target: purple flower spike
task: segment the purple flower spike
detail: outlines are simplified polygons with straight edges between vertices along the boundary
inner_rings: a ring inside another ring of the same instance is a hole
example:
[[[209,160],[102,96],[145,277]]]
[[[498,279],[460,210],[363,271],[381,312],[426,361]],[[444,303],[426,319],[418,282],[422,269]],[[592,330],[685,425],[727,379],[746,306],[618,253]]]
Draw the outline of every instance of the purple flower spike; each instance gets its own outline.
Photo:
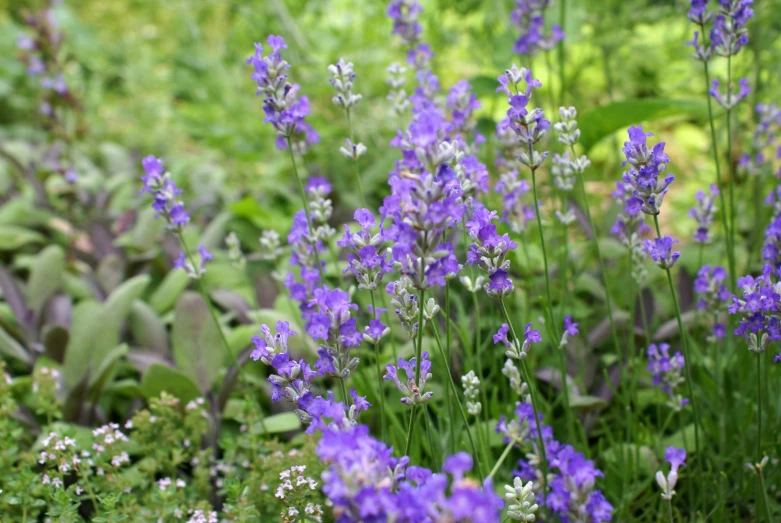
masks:
[[[627,189],[631,187],[632,195],[626,202],[627,211],[631,216],[640,211],[646,214],[655,215],[659,214],[664,199],[674,178],[672,174],[662,175],[670,158],[664,153],[665,142],[656,143],[649,151],[646,138],[654,135],[644,132],[641,126],[630,127],[628,131],[629,141],[625,142],[622,150],[627,158],[623,165],[630,165],[629,170],[622,175],[623,186]]]
[[[666,236],[661,238],[656,238],[652,240],[645,240],[644,244],[644,248],[646,252],[657,265],[663,269],[668,269],[672,268],[680,256],[680,252],[672,252],[672,245],[679,242],[672,237]]]

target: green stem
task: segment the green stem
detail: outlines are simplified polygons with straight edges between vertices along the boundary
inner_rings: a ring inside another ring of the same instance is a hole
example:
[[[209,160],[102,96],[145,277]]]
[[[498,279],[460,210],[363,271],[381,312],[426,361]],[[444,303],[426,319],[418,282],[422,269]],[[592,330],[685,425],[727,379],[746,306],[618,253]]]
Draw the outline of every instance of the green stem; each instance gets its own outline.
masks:
[[[451,345],[450,307],[449,284],[449,280],[447,280],[445,287],[445,312],[446,320],[445,324],[446,334],[446,355],[448,366],[452,360]],[[453,421],[455,417],[452,404],[448,395],[448,401],[447,405],[449,418],[448,421],[450,436],[450,454],[455,454],[455,429]]]
[[[299,174],[292,147],[292,143],[290,137],[287,137],[288,150],[296,179],[299,189],[300,195],[305,213],[310,237],[314,238],[314,233],[309,208],[308,202],[305,191],[304,186]],[[321,281],[325,282],[322,266],[317,248],[313,244],[313,250],[318,271]]]
[[[535,212],[542,249],[545,274],[545,282],[547,305],[547,311],[550,319],[552,331],[555,337],[552,343],[558,343],[557,324],[553,312],[553,304],[551,294],[550,286],[549,267],[546,247],[539,208],[538,194],[536,180],[536,168],[531,169],[532,174],[534,202],[535,206]],[[529,143],[529,155],[531,159],[533,150],[532,145]],[[567,394],[566,389],[564,394]]]
[[[531,382],[530,375],[526,366],[524,359],[520,359],[520,365],[523,379],[527,383],[532,405],[538,439],[538,443],[543,461],[543,474],[547,475],[549,469],[546,450],[542,433],[541,425],[542,425],[536,398],[535,388]],[[517,336],[507,308],[502,297],[500,304],[504,315],[512,334],[514,340],[520,340]],[[543,485],[542,494],[542,506],[546,506],[545,500],[547,489],[547,483]]]
[[[763,469],[761,467],[757,470],[760,487],[762,493],[764,504],[765,514],[767,522],[770,523],[773,521],[770,511],[768,499],[767,492],[765,485],[763,473]]]
[[[492,469],[489,473],[487,477],[488,479],[492,479],[508,455],[515,443],[513,439],[505,448],[497,461]]]
[[[758,416],[758,430],[756,444],[756,454],[755,463],[759,464],[762,458],[761,453],[762,420],[762,407],[761,384],[762,380],[761,371],[761,353],[757,351],[756,360],[756,366],[757,376],[756,380],[757,384],[757,394]]]
[[[413,404],[411,413],[407,439],[404,454],[405,456],[409,456],[413,437],[414,430],[414,426],[417,410],[417,405]]]
[[[730,230],[727,215],[727,210],[721,180],[720,164],[711,97],[709,91],[711,83],[710,78],[708,62],[703,61],[706,82],[705,91],[705,96],[707,101],[712,144],[711,148],[716,169],[715,176],[715,184],[719,192],[721,211],[722,224],[724,231],[725,239],[725,243],[730,271],[730,276],[731,288],[734,292],[736,283],[736,268],[734,250],[730,237]],[[700,27],[703,39],[707,33],[702,25]]]
[[[603,283],[605,290],[606,305],[608,310],[608,316],[615,348],[617,354],[621,354],[621,346],[618,336],[614,319],[611,294],[609,288],[605,266],[599,242],[599,237],[591,214],[582,171],[578,176],[578,180],[582,195],[584,208],[586,212],[592,239],[598,260]],[[574,159],[576,156],[574,145],[570,145],[570,149]]]
[[[419,390],[420,387],[421,364],[422,348],[422,339],[424,323],[423,313],[424,311],[424,299],[425,291],[421,289],[418,300],[419,315],[417,329],[417,342],[415,346],[416,357],[415,378],[415,383]],[[415,429],[413,422],[415,418],[416,410],[417,405],[413,405],[413,409],[412,413],[410,426],[408,434],[407,449],[408,450],[404,453],[408,455]]]
[[[478,472],[482,484],[483,475],[481,462],[477,447],[474,443],[466,414],[460,399],[456,391],[456,387],[449,364],[446,362],[446,372],[451,393],[452,393],[467,434],[468,439],[476,462]],[[435,338],[437,346],[443,359],[445,359],[445,353],[438,330],[435,322],[430,322]]]
[[[667,267],[666,271],[669,286],[672,297],[684,355],[687,386],[694,413],[695,421],[695,448],[697,465],[701,474],[702,472],[700,455],[699,434],[700,421],[696,398],[693,391],[693,380],[691,374],[691,368],[694,363],[690,356],[688,348],[687,337],[682,320],[680,307],[672,278],[670,269]],[[657,234],[660,239],[662,238],[658,219],[658,215],[654,215],[654,222]]]
[[[367,206],[363,189],[360,175],[357,163],[357,158],[354,158],[352,163],[355,177],[358,189],[362,207],[366,208]],[[350,108],[346,108],[346,113],[350,138],[351,143],[354,145],[354,138],[352,121]]]
[[[736,243],[736,230],[735,217],[736,219],[734,192],[735,178],[735,164],[732,157],[732,143],[731,120],[732,111],[730,107],[726,110],[727,124],[727,155],[729,179],[730,223],[730,241],[734,251]],[[731,82],[731,55],[727,57],[728,68],[727,93],[728,105],[732,103]]]
[[[375,346],[376,350],[376,355],[375,359],[376,365],[378,394],[380,402],[381,416],[380,414],[381,430],[381,437],[384,442],[386,435],[386,426],[384,396],[382,388],[383,379],[382,378],[382,372],[380,362],[381,351],[380,340],[378,340]],[[375,300],[374,291],[370,289],[370,295],[372,306],[372,313],[376,316],[377,310]]]
[[[668,512],[669,523],[674,523],[672,504],[671,498],[667,500]]]

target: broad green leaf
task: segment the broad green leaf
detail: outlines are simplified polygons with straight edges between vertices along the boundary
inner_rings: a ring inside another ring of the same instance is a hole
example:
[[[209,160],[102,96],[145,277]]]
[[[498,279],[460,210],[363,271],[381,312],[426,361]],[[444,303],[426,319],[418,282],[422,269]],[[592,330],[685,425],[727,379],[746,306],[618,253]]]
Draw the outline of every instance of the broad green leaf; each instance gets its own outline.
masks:
[[[673,116],[688,116],[702,118],[707,116],[707,103],[700,100],[677,100],[658,98],[642,98],[644,99],[626,100],[610,103],[596,108],[586,112],[577,118],[578,126],[581,131],[580,143],[587,153],[597,142],[630,125],[651,121]]]
[[[164,391],[169,393],[179,398],[182,402],[186,403],[200,396],[201,392],[191,378],[181,371],[165,365],[156,363],[151,365],[144,374],[141,384],[141,391],[145,398],[149,399],[157,397]]]
[[[585,410],[600,408],[607,406],[608,402],[602,398],[593,396],[583,395],[585,396],[573,396],[570,400],[570,406],[574,408],[576,407],[581,408]]]
[[[619,466],[625,461],[636,461],[636,465],[641,473],[646,476],[652,475],[658,468],[659,463],[652,449],[646,446],[641,446],[631,443],[619,443],[608,448],[602,453],[602,457],[605,461],[613,464]]]
[[[0,225],[0,251],[13,251],[31,243],[40,243],[45,240],[44,236],[37,232],[26,228],[13,225]]]
[[[134,398],[143,396],[142,390],[139,382],[134,379],[128,379],[117,380],[109,384],[104,390],[107,393],[111,393],[129,398]]]
[[[65,253],[62,248],[57,245],[50,245],[38,254],[30,269],[30,275],[26,290],[28,306],[36,311],[40,311],[42,307],[61,286],[65,269]]]
[[[219,375],[225,355],[219,331],[219,327],[212,318],[207,304],[199,294],[189,292],[182,295],[176,305],[172,335],[173,355],[178,368],[193,380],[204,394],[209,390]]]
[[[64,358],[65,353],[69,340],[70,334],[67,328],[61,325],[48,325],[43,329],[42,336],[42,341],[48,356],[57,361],[62,362]]]
[[[663,440],[663,447],[667,447],[671,446],[679,448],[684,448],[688,453],[692,453],[696,450],[695,439],[695,424],[690,424],[671,435]]]
[[[129,318],[129,325],[133,338],[138,346],[155,351],[162,354],[166,353],[168,349],[168,339],[167,332],[162,320],[149,305],[140,300],[136,300],[133,304]]]
[[[181,294],[188,286],[190,282],[189,275],[183,270],[173,270],[167,274],[163,281],[157,287],[149,300],[149,304],[158,315],[162,315],[170,310],[174,305]]]
[[[112,292],[103,304],[104,312],[107,323],[103,325],[104,339],[102,346],[107,349],[112,348],[119,344],[119,331],[122,325],[129,313],[135,301],[139,299],[150,282],[150,277],[147,275],[140,275],[126,281]]]
[[[0,353],[12,358],[19,360],[29,365],[32,361],[30,354],[24,349],[22,345],[5,330],[0,326]]]
[[[216,249],[221,245],[226,235],[226,229],[228,224],[235,216],[230,212],[222,212],[209,222],[201,235],[200,244],[204,245],[209,250]]]
[[[101,391],[109,381],[114,372],[116,363],[128,352],[128,345],[123,343],[119,345],[106,354],[101,363],[89,377],[89,384],[90,396],[94,399]]]
[[[75,387],[83,377],[89,374],[94,363],[99,363],[100,358],[96,354],[100,345],[100,340],[104,334],[103,330],[106,323],[106,317],[102,304],[92,301],[83,301],[76,306],[73,311],[73,322],[63,364],[63,378],[66,385],[69,389]]]

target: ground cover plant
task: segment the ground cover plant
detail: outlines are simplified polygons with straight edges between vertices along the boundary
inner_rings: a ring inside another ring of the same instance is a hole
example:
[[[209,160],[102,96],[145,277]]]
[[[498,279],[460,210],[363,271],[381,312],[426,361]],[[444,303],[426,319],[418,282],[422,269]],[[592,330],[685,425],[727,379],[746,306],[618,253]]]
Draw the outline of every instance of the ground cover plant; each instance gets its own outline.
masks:
[[[732,0],[678,2],[542,0],[459,2],[413,0],[164,4],[39,1],[11,4],[0,17],[0,298],[0,521],[341,521],[440,522],[775,521],[780,517],[778,367],[781,357],[781,110],[776,104],[780,55],[775,2]]]

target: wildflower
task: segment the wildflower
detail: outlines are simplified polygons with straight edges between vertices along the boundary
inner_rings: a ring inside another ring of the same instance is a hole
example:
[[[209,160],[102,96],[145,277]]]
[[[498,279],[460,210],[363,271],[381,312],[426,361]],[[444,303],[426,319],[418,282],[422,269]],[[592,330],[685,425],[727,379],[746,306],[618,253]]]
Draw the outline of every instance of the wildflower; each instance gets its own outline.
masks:
[[[382,378],[386,380],[392,380],[396,386],[404,396],[400,401],[409,405],[416,405],[428,401],[434,393],[430,391],[422,393],[425,386],[426,382],[432,378],[431,367],[431,363],[428,352],[424,351],[422,354],[420,368],[420,376],[418,381],[415,380],[416,357],[411,358],[409,361],[399,358],[396,366],[389,364],[386,367],[386,373]],[[403,370],[406,376],[406,382],[402,382],[399,377],[397,372]]]
[[[726,304],[730,301],[731,295],[723,282],[727,279],[727,273],[724,267],[705,265],[697,272],[697,277],[694,282],[694,291],[698,295],[697,306],[697,310],[711,312],[714,317],[712,329],[712,334],[716,340],[725,336],[725,325],[719,321],[718,315],[726,309]]]
[[[773,266],[765,265],[762,275],[756,278],[749,275],[739,278],[737,284],[742,296],[732,295],[732,302],[728,308],[728,313],[740,315],[739,324],[734,333],[741,336],[747,341],[749,350],[753,352],[764,352],[769,342],[781,342],[781,310],[779,304],[781,300],[781,283],[773,281],[771,276],[775,274]]]
[[[520,152],[518,159],[523,164],[535,169],[539,167],[547,157],[549,153],[547,151],[540,153],[534,150],[534,145],[538,143],[546,133],[551,124],[544,116],[543,110],[539,108],[529,109],[529,103],[533,93],[533,89],[541,87],[541,82],[533,78],[531,71],[524,68],[519,69],[514,65],[505,74],[498,77],[500,87],[496,91],[504,91],[508,96],[508,102],[510,107],[507,112],[506,125],[516,133],[518,140],[524,147]],[[522,83],[524,87],[522,92],[520,88]]]
[[[352,62],[346,62],[341,57],[336,64],[332,64],[327,67],[331,77],[329,81],[338,93],[332,100],[334,104],[347,110],[356,105],[361,101],[362,95],[352,93],[353,83],[355,76]]]
[[[496,211],[490,211],[480,204],[475,204],[472,219],[466,222],[466,228],[469,235],[474,241],[468,248],[466,264],[476,265],[488,275],[490,282],[485,284],[485,288],[489,295],[496,296],[504,296],[508,288],[512,291],[512,284],[508,276],[510,262],[506,259],[508,251],[516,247],[516,243],[511,240],[508,234],[499,235],[496,230],[496,226],[490,222],[497,218]],[[499,273],[499,278],[494,277],[495,273]]]
[[[152,207],[156,211],[155,218],[163,216],[170,228],[180,230],[189,222],[190,216],[185,210],[182,202],[176,201],[176,197],[182,192],[171,178],[171,174],[164,170],[162,159],[149,155],[142,160],[142,165],[146,174],[141,177],[144,186],[140,194],[147,193],[152,194],[154,202]]]
[[[508,380],[513,391],[521,398],[525,397],[528,390],[528,385],[521,379],[520,372],[512,360],[508,358],[505,363],[502,369],[502,374],[509,379]]]
[[[721,82],[715,78],[712,81],[709,93],[716,101],[720,105],[726,110],[730,110],[743,100],[746,96],[752,92],[752,89],[749,87],[747,78],[743,78],[739,80],[739,89],[737,93],[733,94],[731,85],[728,85],[726,94],[722,94],[719,88]]]
[[[361,289],[376,290],[379,286],[384,275],[392,270],[391,264],[387,257],[387,252],[382,250],[383,240],[381,230],[373,234],[372,230],[376,225],[375,216],[367,209],[362,208],[355,211],[354,216],[361,228],[358,232],[351,232],[349,226],[345,224],[345,232],[343,236],[336,244],[351,251],[347,254],[348,268],[343,271],[344,273],[351,272],[356,278]]]
[[[569,338],[577,336],[579,333],[579,328],[578,330],[579,323],[574,322],[571,315],[567,315],[564,319],[563,333],[561,341],[559,347],[561,348],[565,347],[567,343]]]
[[[656,472],[656,480],[662,491],[662,498],[669,501],[676,495],[675,487],[678,479],[678,471],[680,467],[685,465],[686,455],[686,450],[670,446],[666,449],[665,456],[666,461],[670,464],[671,468],[666,477],[661,470]]]
[[[534,513],[538,510],[538,505],[535,503],[534,484],[530,481],[525,484],[519,477],[515,477],[512,486],[505,484],[505,497],[508,501],[508,515],[511,519],[519,521],[530,522],[535,521],[536,517]]]
[[[558,42],[565,39],[565,34],[558,24],[552,24],[550,35],[545,33],[544,14],[551,0],[516,0],[516,5],[511,14],[511,22],[518,27],[520,33],[512,51],[522,55],[533,56],[540,51],[547,51],[554,48]]]
[[[188,260],[184,252],[180,250],[180,253],[174,264],[174,268],[183,268],[191,279],[200,279],[206,272],[206,266],[207,262],[213,259],[213,255],[201,244],[198,248],[199,261],[198,265],[195,265]]]
[[[394,110],[398,116],[404,113],[410,108],[410,102],[406,92],[403,88],[406,82],[405,75],[407,71],[405,67],[398,63],[392,63],[387,69],[388,76],[386,81],[390,85],[391,89],[386,99],[393,104]]]
[[[693,238],[695,242],[703,244],[710,243],[711,239],[710,230],[714,222],[717,209],[715,202],[716,197],[719,193],[718,189],[715,185],[711,185],[709,195],[702,191],[698,191],[695,196],[697,203],[689,212],[689,216],[695,219],[697,223],[697,228]]]
[[[226,246],[228,247],[228,256],[232,266],[240,270],[244,270],[246,266],[246,259],[242,251],[240,242],[235,232],[230,232],[225,239]]]
[[[672,245],[679,241],[666,235],[665,237],[645,240],[644,245],[645,251],[654,262],[661,268],[666,270],[672,268],[680,256],[680,252],[672,252]]]
[[[423,10],[417,0],[391,0],[387,8],[387,15],[393,22],[393,27],[392,34],[399,36],[403,43],[408,46],[416,44],[419,40],[422,29],[418,21],[418,16]]]
[[[718,10],[710,33],[711,45],[716,54],[726,57],[737,55],[748,42],[747,22],[753,17],[752,0],[720,0]]]
[[[533,206],[522,202],[521,198],[531,190],[531,188],[527,181],[519,178],[517,170],[511,170],[500,175],[500,179],[495,188],[496,191],[502,194],[504,203],[501,221],[508,224],[509,228],[518,235],[526,229],[528,223],[535,219],[535,215]]]
[[[625,142],[622,149],[627,160],[621,165],[630,165],[629,170],[623,174],[622,179],[624,185],[632,188],[632,197],[626,201],[626,211],[633,215],[640,211],[646,214],[655,215],[659,214],[663,200],[669,189],[669,185],[674,181],[674,176],[669,174],[660,179],[660,176],[666,168],[669,158],[664,152],[664,142],[657,143],[651,150],[648,149],[646,139],[653,134],[642,131],[642,126],[633,126],[628,129],[629,141]]]
[[[474,416],[478,416],[481,412],[482,406],[479,400],[479,391],[480,381],[473,370],[471,370],[460,378],[464,389],[464,395],[466,399],[466,405],[467,413]]]
[[[531,329],[531,322],[525,326],[524,333],[524,338],[523,343],[516,339],[510,341],[507,336],[509,329],[509,325],[504,323],[493,337],[494,344],[502,343],[507,349],[505,353],[508,358],[515,359],[521,359],[525,358],[532,343],[538,343],[542,341],[539,331]]]
[[[675,410],[679,410],[689,403],[689,399],[682,397],[676,390],[684,384],[685,380],[683,375],[685,362],[684,356],[678,351],[670,357],[670,345],[663,343],[658,345],[652,344],[648,347],[647,352],[649,360],[647,370],[652,373],[653,379],[653,384],[660,387],[669,397],[668,405]]]
[[[271,124],[277,132],[277,148],[282,149],[287,147],[288,142],[295,142],[298,149],[303,150],[308,146],[319,141],[319,136],[305,120],[310,111],[309,101],[306,96],[299,96],[300,86],[289,83],[287,72],[290,66],[281,56],[281,50],[288,47],[281,36],[269,35],[267,41],[271,52],[264,57],[263,44],[255,43],[255,54],[247,59],[247,63],[254,67],[252,78],[258,85],[257,94],[263,97],[263,109],[266,116],[264,121]]]

